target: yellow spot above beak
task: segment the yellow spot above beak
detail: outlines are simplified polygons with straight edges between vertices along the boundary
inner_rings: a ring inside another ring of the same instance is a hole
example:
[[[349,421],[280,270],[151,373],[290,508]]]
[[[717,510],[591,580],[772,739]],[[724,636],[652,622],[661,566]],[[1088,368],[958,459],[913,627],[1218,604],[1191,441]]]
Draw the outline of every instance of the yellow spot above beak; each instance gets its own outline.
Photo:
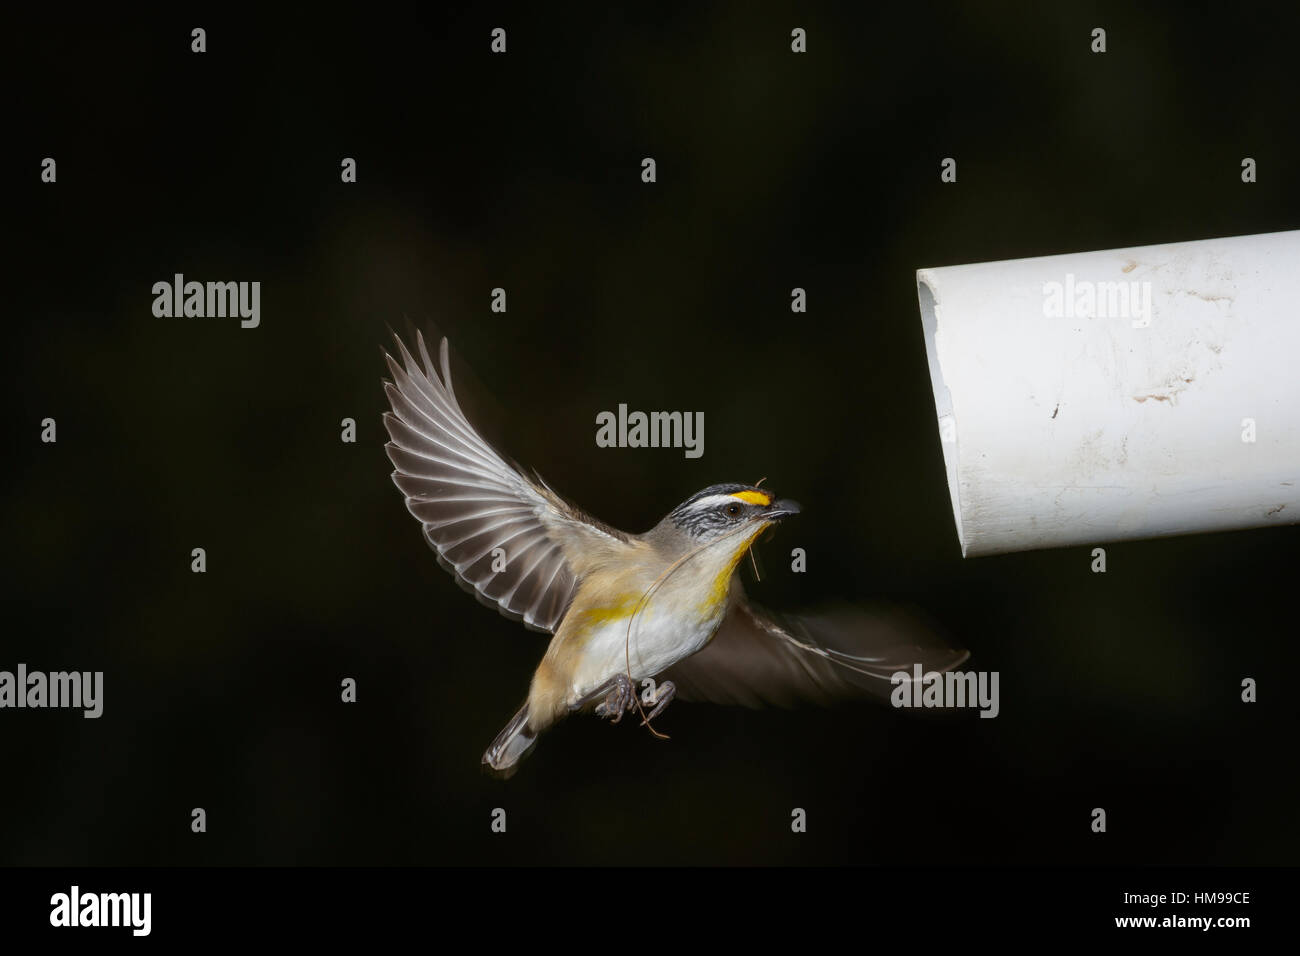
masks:
[[[754,490],[746,490],[730,495],[747,503],[766,507],[772,503],[772,496],[762,491]]]

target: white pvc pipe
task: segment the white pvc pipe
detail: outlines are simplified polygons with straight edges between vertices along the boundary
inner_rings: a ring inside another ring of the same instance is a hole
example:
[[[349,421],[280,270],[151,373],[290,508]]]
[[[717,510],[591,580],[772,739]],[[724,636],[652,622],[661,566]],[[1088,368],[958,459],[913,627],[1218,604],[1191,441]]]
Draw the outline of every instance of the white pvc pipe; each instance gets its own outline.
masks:
[[[1300,231],[920,270],[916,275],[926,346],[954,515],[963,556],[1300,522]]]

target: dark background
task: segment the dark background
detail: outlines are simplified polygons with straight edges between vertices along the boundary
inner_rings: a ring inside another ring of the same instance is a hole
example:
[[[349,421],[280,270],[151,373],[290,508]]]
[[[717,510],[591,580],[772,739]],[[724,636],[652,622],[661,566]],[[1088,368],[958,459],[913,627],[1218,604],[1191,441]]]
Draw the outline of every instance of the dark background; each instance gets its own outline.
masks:
[[[95,722],[68,711],[0,711],[0,862],[13,864],[946,862],[1297,863],[1295,527],[1112,545],[1106,575],[1090,574],[1088,548],[961,560],[949,503],[914,290],[916,268],[1298,228],[1300,221],[1295,26],[1249,5],[1166,13],[1111,6],[756,8],[736,3],[675,13],[483,9],[408,17],[362,10],[279,19],[17,23],[10,32],[7,314],[2,668],[104,670],[105,715]],[[445,331],[468,368],[457,384],[496,444],[602,519],[637,532],[706,483],[759,479],[806,508],[759,549],[766,573],[750,594],[787,611],[837,598],[919,604],[974,653],[969,668],[1001,671],[1001,717],[925,717],[866,704],[837,711],[751,712],[677,703],[657,723],[671,741],[585,719],[558,727],[507,784],[481,776],[478,758],[521,701],[546,639],[481,608],[438,567],[390,480],[384,445],[381,344],[407,321]],[[618,406],[705,412],[705,451],[596,449],[594,415]],[[153,317],[151,285],[178,272],[192,279],[262,281],[262,322]],[[792,546],[808,549],[808,574],[788,572]],[[789,313],[792,287],[808,289],[808,315]],[[1260,703],[1240,703],[1242,677],[1260,681]],[[489,54],[492,27],[508,29],[508,54]],[[958,158],[958,184],[939,183],[943,156]],[[489,833],[491,808],[508,810],[508,835]],[[359,183],[339,183],[342,157],[358,159]],[[359,703],[339,703],[341,678],[357,678]],[[208,53],[189,53],[192,26],[208,29]],[[58,184],[38,182],[42,157],[57,158]],[[659,183],[640,183],[641,157],[657,158]],[[1108,29],[1108,53],[1089,53],[1092,27]],[[58,444],[39,443],[43,417],[58,419]],[[1259,183],[1240,183],[1242,157],[1259,161]],[[808,30],[808,54],[789,52],[792,27]],[[790,833],[791,807],[808,810],[808,833]],[[341,418],[359,421],[359,442],[339,442]],[[207,809],[209,833],[190,833],[191,808]],[[207,549],[208,573],[190,573],[191,548]],[[488,310],[492,287],[507,289],[508,313]],[[1107,834],[1090,833],[1090,810],[1108,810]]]

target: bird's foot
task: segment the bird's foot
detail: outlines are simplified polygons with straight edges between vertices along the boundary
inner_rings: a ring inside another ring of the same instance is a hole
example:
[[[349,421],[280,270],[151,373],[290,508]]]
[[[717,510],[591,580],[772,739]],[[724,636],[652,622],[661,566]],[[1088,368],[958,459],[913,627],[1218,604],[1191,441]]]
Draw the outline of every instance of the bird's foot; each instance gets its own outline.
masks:
[[[635,688],[626,674],[618,674],[600,687],[585,699],[584,704],[594,700],[600,700],[595,709],[596,716],[610,719],[611,723],[618,724],[626,712],[635,706]]]
[[[642,698],[643,703],[647,705],[653,705],[653,709],[649,711],[641,722],[641,726],[645,726],[665,709],[675,696],[675,684],[671,681],[665,680],[655,684],[652,691],[648,690]]]

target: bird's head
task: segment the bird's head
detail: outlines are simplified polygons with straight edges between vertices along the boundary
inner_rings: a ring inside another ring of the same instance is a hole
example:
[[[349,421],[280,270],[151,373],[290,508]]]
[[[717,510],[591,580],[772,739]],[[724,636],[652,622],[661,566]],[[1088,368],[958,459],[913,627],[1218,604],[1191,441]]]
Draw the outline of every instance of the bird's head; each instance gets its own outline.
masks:
[[[800,505],[789,499],[777,499],[769,490],[745,484],[728,483],[712,485],[691,496],[671,511],[662,523],[699,545],[734,536],[738,542],[749,539],[766,527],[800,511]]]

